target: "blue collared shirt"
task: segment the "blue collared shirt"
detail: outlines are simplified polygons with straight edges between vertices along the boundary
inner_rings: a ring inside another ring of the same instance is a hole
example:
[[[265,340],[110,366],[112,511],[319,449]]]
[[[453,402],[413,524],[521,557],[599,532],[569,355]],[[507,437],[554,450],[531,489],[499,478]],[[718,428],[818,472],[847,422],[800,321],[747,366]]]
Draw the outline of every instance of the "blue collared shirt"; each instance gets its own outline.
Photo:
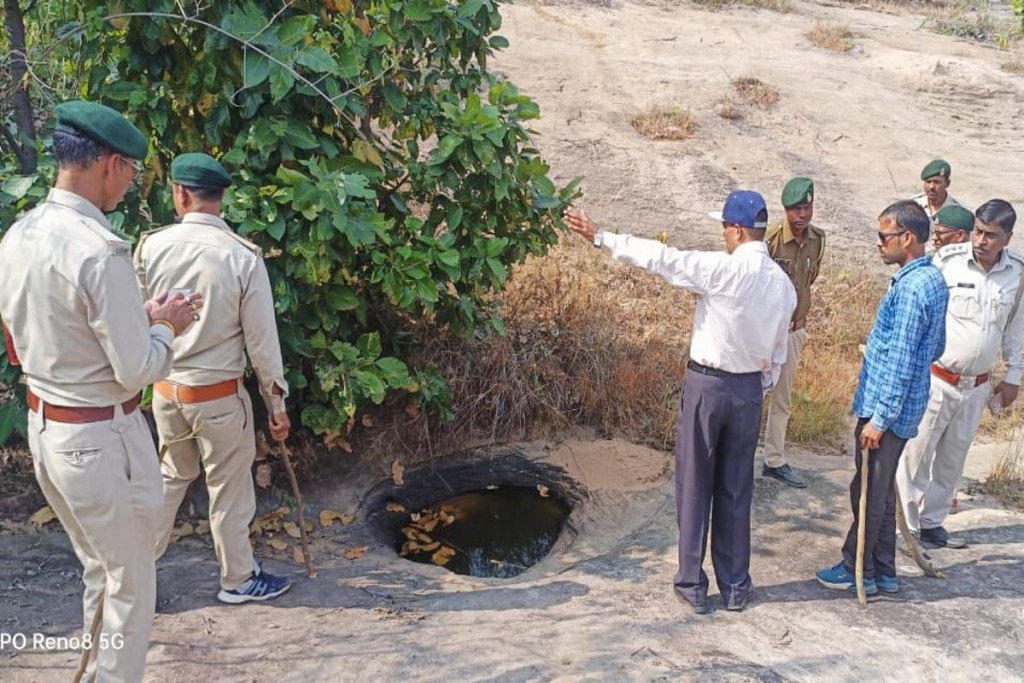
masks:
[[[910,262],[893,276],[891,287],[879,305],[876,320],[868,339],[853,406],[854,413],[861,418],[869,418],[873,426],[882,431],[890,430],[899,437],[909,439],[917,435],[919,423],[927,407],[930,387],[930,364],[942,355],[945,345],[945,318],[948,299],[948,290],[943,276],[928,257],[921,257]]]

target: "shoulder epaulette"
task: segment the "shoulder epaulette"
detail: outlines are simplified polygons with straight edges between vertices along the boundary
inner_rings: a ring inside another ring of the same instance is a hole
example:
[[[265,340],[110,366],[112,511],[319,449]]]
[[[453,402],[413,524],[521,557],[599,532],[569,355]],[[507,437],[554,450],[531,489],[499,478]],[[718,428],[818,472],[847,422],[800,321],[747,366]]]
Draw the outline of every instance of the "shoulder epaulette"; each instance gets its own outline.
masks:
[[[142,259],[143,247],[147,238],[155,234],[168,229],[172,225],[168,225],[142,232],[137,240],[133,256],[133,264],[138,280],[143,287],[147,287],[148,285],[144,264]]]
[[[1006,247],[1005,251],[1008,257],[1014,260],[1023,265],[1024,265],[1024,255],[1018,253]]]
[[[971,242],[963,242],[947,245],[942,247],[936,252],[938,257],[942,260],[946,260],[951,257],[968,253],[971,248]]]
[[[132,254],[131,246],[128,242],[118,239],[113,240],[107,240],[108,248],[111,255],[118,257],[130,258]]]
[[[262,249],[256,244],[238,235],[234,230],[229,228],[226,232],[234,239],[245,247],[257,257],[262,258],[263,254]]]

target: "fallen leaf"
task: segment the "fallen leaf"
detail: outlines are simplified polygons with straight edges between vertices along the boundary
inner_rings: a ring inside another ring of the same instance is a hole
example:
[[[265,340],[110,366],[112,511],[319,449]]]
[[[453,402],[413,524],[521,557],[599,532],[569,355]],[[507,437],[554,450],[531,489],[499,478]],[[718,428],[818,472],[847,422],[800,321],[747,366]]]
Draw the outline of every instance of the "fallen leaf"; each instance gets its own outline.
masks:
[[[296,539],[301,538],[301,532],[297,524],[289,521],[283,522],[283,528],[286,534],[291,537]]]
[[[171,540],[175,542],[180,539],[194,534],[194,528],[191,524],[186,522],[179,526],[172,529],[171,536]]]
[[[411,418],[415,418],[419,416],[420,412],[420,407],[418,403],[414,402],[408,402],[405,407],[405,413]]]
[[[314,526],[312,522],[308,519],[303,518],[303,527],[308,534],[314,530]]]
[[[404,485],[404,467],[399,460],[395,460],[392,464],[391,468],[392,474],[392,478],[396,486],[400,486]]]
[[[257,466],[255,480],[256,485],[261,488],[266,489],[270,487],[272,482],[272,467],[267,463],[262,463]]]
[[[293,548],[293,560],[298,564],[304,564],[305,560],[303,552],[301,547],[297,546]]]
[[[343,554],[346,559],[353,560],[359,559],[365,556],[368,550],[368,546],[357,546],[346,549]]]
[[[29,517],[29,521],[37,530],[46,524],[56,519],[56,516],[51,507],[47,505],[38,510]]]
[[[393,502],[387,503],[386,510],[389,512],[401,513],[406,511],[405,507],[399,503]]]
[[[447,546],[442,547],[433,554],[431,559],[434,564],[441,566],[446,565],[455,555],[457,551]]]
[[[204,519],[199,521],[194,532],[198,535],[204,535],[210,533],[211,526],[209,520]]]
[[[411,513],[410,515],[410,519],[414,522],[418,522],[421,518],[421,513]]]
[[[353,523],[357,517],[353,514],[349,513],[344,513],[329,509],[324,509],[319,514],[319,520],[322,527],[330,527],[336,519],[343,525],[348,525]],[[307,526],[307,530],[312,530],[310,526]]]
[[[537,484],[537,489],[541,497],[549,497],[549,488],[542,484]]]
[[[374,420],[372,416],[368,414],[364,414],[361,420],[362,424],[365,428],[372,428],[374,424]]]
[[[435,516],[431,516],[431,517],[420,522],[416,525],[421,529],[426,532],[432,532],[439,522],[440,520]]]
[[[281,539],[275,538],[267,541],[267,545],[275,550],[282,551],[286,550],[288,546],[287,542],[286,542]]]

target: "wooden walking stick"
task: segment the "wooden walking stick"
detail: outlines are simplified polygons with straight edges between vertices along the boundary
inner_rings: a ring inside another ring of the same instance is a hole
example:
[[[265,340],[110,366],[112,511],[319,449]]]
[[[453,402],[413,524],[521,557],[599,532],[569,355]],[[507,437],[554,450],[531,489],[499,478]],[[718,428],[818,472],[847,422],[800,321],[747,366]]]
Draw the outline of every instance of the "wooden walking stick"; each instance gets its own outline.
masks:
[[[316,574],[312,566],[305,528],[304,507],[302,496],[298,486],[297,479],[291,462],[290,451],[283,441],[278,441],[279,447],[278,453],[283,462],[290,481],[293,494],[297,500],[300,537],[300,542],[308,578],[315,578]]]
[[[857,537],[857,544],[855,568],[855,579],[858,600],[862,606],[867,604],[867,598],[864,586],[864,553],[866,541],[866,513],[868,489],[870,449],[865,449],[863,454],[861,476],[861,487],[859,503],[859,519]]]
[[[92,653],[96,651],[102,623],[102,616],[104,599],[105,593],[101,593],[99,599],[90,627],[90,639],[88,647],[84,647],[80,657],[79,664],[73,679],[73,683],[80,683],[90,660]]]
[[[913,536],[906,521],[898,488],[897,486],[895,490],[896,512],[896,518],[899,530],[902,537],[915,562],[925,575],[934,578],[945,579],[945,575],[941,571],[937,570],[920,548]]]

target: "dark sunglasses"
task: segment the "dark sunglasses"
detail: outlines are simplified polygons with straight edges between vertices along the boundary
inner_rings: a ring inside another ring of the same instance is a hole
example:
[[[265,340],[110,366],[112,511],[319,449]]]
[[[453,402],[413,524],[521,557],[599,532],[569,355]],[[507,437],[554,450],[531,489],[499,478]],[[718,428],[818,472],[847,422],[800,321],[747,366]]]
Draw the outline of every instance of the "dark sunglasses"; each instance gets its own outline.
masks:
[[[900,230],[900,231],[888,233],[879,231],[877,234],[879,240],[884,244],[886,244],[890,238],[900,235],[908,231],[905,230]]]

